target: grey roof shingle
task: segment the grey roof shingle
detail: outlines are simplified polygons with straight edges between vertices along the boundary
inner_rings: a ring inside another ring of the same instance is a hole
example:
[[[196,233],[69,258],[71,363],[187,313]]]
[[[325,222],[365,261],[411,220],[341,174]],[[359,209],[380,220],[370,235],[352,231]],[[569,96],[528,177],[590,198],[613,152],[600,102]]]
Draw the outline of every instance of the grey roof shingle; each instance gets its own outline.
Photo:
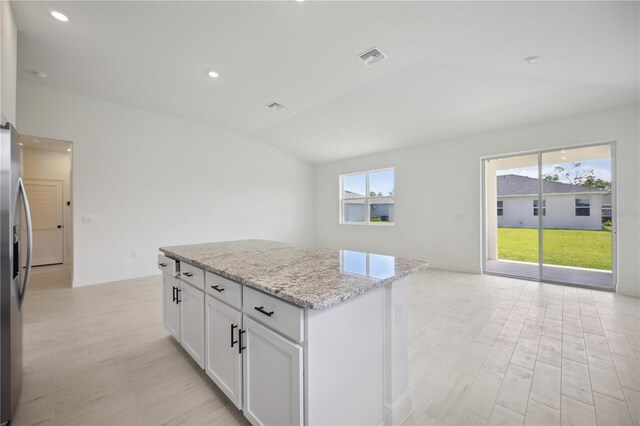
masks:
[[[524,176],[510,174],[506,175],[497,176],[497,195],[499,196],[537,195],[539,182],[538,179]],[[558,182],[543,181],[543,193],[550,194],[590,193],[598,193],[607,194],[608,191],[601,190],[594,188]]]

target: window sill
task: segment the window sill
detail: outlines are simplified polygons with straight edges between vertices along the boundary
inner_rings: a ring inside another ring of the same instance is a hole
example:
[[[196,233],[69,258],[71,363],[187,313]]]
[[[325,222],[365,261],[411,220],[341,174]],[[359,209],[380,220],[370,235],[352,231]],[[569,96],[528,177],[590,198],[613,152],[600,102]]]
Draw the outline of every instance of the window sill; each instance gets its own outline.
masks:
[[[375,226],[388,227],[393,226],[396,224],[393,222],[368,222],[370,223],[362,222],[340,222],[339,225],[345,225],[366,226]]]

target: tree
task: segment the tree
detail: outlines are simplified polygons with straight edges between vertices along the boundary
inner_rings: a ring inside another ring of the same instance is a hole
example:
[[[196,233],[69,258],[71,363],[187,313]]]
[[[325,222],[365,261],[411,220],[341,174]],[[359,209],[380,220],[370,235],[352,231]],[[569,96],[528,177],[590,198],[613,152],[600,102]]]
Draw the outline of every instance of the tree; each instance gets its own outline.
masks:
[[[568,183],[574,185],[578,185],[607,191],[611,190],[611,182],[596,178],[594,169],[585,169],[580,162],[574,162],[571,169],[567,170],[561,165],[556,165],[554,168],[552,173],[548,173],[544,175],[543,179],[547,181],[556,182],[560,182],[564,180]]]

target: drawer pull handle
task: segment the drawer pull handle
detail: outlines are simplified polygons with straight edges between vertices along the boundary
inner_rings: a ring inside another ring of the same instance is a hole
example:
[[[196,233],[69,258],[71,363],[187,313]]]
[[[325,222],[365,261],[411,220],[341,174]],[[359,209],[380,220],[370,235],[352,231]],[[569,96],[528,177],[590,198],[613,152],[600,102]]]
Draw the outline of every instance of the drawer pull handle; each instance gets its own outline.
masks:
[[[255,307],[255,311],[256,310],[269,317],[271,317],[274,313],[274,311],[272,311],[268,312],[264,310],[264,306],[259,306],[261,307]]]
[[[184,272],[183,274],[188,277],[192,277],[193,275],[193,273],[188,272]]]
[[[164,267],[163,268],[167,266],[167,264],[165,263],[160,263],[158,264],[160,267]]]
[[[182,290],[183,289],[176,289],[176,303],[178,304],[182,302],[182,300],[178,298]]]
[[[230,332],[231,338],[231,347],[232,349],[237,342],[238,344],[238,341],[236,340],[234,340],[234,329],[238,327],[237,325],[231,324],[231,334]]]
[[[247,348],[244,346],[242,346],[242,335],[247,332],[244,330],[239,330],[238,336],[239,344],[239,354],[242,354],[242,351]]]
[[[210,287],[218,292],[222,292],[226,289],[222,288],[221,288],[217,285],[213,286],[213,285]]]
[[[177,291],[176,293],[177,287],[173,286],[173,288],[172,286],[173,290],[172,301],[175,302],[176,302],[177,298]]]

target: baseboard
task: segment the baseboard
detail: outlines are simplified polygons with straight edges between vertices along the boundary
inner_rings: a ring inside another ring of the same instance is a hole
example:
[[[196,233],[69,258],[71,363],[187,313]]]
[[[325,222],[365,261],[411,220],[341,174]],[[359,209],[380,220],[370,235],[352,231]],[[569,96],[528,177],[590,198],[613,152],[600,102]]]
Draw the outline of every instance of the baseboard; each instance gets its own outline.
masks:
[[[119,281],[142,278],[162,274],[159,271],[154,268],[154,269],[141,270],[122,273],[101,275],[97,276],[74,278],[72,286],[75,287],[81,287]]]
[[[444,263],[435,261],[429,261],[428,269],[436,269],[449,271],[475,274],[479,274],[482,272],[480,266],[475,266],[455,264]]]
[[[393,404],[385,403],[384,413],[385,419],[385,425],[389,426],[392,425],[400,425],[408,418],[412,411],[412,402],[410,389],[408,390],[400,396]]]

